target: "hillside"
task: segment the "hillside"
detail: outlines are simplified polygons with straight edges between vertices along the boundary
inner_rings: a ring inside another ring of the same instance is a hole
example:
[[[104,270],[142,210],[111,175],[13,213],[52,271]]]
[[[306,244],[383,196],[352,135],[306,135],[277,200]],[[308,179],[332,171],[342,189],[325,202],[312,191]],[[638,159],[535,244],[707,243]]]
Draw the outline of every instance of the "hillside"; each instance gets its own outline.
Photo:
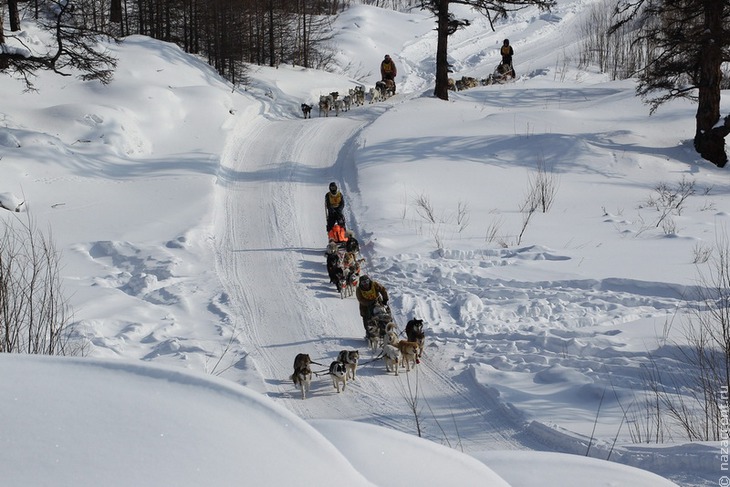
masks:
[[[289,66],[251,68],[249,85],[232,90],[203,63],[166,44],[135,36],[114,47],[121,60],[115,80],[108,88],[44,74],[38,79],[39,94],[21,94],[18,82],[1,81],[10,97],[6,106],[0,198],[23,201],[40,229],[49,228],[63,253],[64,283],[74,309],[72,329],[90,358],[145,362],[210,374],[265,395],[278,406],[324,430],[329,420],[353,421],[416,435],[471,455],[519,486],[518,470],[498,471],[509,452],[565,452],[612,460],[654,472],[681,485],[705,485],[720,478],[717,443],[687,443],[681,429],[662,411],[655,423],[646,373],[658,366],[669,382],[687,371],[679,354],[687,324],[701,304],[691,294],[714,261],[698,266],[697,254],[714,250],[728,218],[727,173],[698,159],[691,146],[693,105],[673,102],[652,116],[635,96],[632,81],[610,82],[601,74],[576,69],[577,29],[591,2],[565,2],[548,15],[527,9],[498,24],[494,33],[478,15],[449,42],[455,76],[486,77],[495,67],[502,38],[510,37],[519,78],[515,82],[452,93],[448,103],[432,98],[434,23],[424,12],[400,13],[364,6],[348,9],[333,23],[337,65],[329,73]],[[388,287],[395,319],[402,326],[415,315],[427,323],[427,346],[420,366],[395,378],[366,346],[355,299],[341,299],[325,276],[323,196],[330,181],[337,181],[345,194],[347,223],[362,242],[367,272]],[[376,83],[378,62],[386,52],[399,64],[398,95],[384,102],[368,103],[337,116],[302,118],[299,104],[316,102],[320,95]],[[326,367],[341,349],[360,349],[362,360],[357,379],[338,395],[327,376],[316,377],[309,399],[303,401],[289,379],[294,355],[304,351]],[[552,184],[554,200],[547,212],[523,212],[531,185],[542,175]],[[693,189],[680,210],[661,214],[658,187],[676,191],[689,181]]]

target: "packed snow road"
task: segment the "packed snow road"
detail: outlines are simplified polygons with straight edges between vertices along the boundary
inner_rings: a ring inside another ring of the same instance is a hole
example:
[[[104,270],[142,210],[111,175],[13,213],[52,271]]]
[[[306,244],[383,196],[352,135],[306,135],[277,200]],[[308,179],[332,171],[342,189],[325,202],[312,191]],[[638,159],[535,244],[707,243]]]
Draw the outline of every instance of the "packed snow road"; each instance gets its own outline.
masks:
[[[262,379],[267,394],[304,419],[348,419],[378,424],[415,434],[420,426],[423,437],[462,448],[519,448],[513,427],[506,416],[492,408],[488,395],[477,388],[467,388],[451,379],[446,371],[448,361],[431,351],[416,370],[396,377],[385,372],[383,360],[376,359],[367,347],[355,297],[342,300],[328,281],[323,250],[326,244],[324,197],[329,181],[356,178],[352,155],[359,133],[386,108],[382,106],[364,108],[336,118],[279,119],[263,116],[244,117],[228,143],[218,178],[215,225],[217,269],[229,296],[235,337]],[[338,395],[324,370],[342,349],[359,349],[362,357],[356,380],[348,382],[347,390]],[[303,401],[289,378],[296,353],[308,353],[319,365],[309,397]],[[470,446],[460,439],[459,431],[469,431]]]

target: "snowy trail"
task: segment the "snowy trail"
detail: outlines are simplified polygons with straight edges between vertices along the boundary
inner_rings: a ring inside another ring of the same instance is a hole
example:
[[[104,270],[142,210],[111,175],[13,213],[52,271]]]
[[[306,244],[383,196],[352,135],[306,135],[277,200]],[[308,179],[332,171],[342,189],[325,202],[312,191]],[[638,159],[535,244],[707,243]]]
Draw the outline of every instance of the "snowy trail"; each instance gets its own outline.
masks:
[[[425,438],[468,451],[503,449],[543,449],[546,441],[529,432],[523,414],[494,388],[484,388],[484,373],[494,373],[489,363],[528,381],[534,372],[555,365],[586,372],[585,354],[614,366],[614,372],[623,377],[623,361],[634,352],[625,348],[610,326],[641,318],[652,319],[670,314],[678,305],[676,295],[644,294],[641,282],[568,278],[556,287],[554,283],[500,277],[505,270],[536,267],[541,262],[570,262],[569,257],[539,246],[493,253],[452,251],[448,256],[400,255],[396,258],[369,254],[368,269],[389,286],[394,315],[402,327],[410,316],[420,316],[431,326],[424,359],[416,371],[396,377],[385,374],[383,361],[374,359],[366,347],[355,298],[341,300],[327,280],[323,250],[326,244],[323,199],[329,180],[341,182],[349,199],[350,226],[366,237],[374,228],[366,221],[354,221],[350,209],[366,207],[353,154],[362,144],[362,132],[390,108],[419,93],[408,89],[425,86],[430,58],[429,37],[409,41],[400,58],[411,70],[400,86],[408,87],[389,102],[359,107],[338,117],[288,118],[281,106],[262,96],[261,107],[242,117],[226,143],[218,176],[215,227],[217,269],[230,300],[228,304],[235,336],[249,368],[254,368],[262,391],[304,419],[346,419],[368,422],[415,434],[419,426]],[[296,353],[307,353],[323,366],[314,369],[323,372],[341,349],[359,349],[362,355],[357,380],[338,396],[326,373],[314,379],[309,398],[303,402],[289,378]],[[480,42],[454,42],[453,49],[474,49],[474,63],[487,51],[488,34]],[[514,85],[514,98],[507,102],[493,94],[493,103],[518,107],[532,100]],[[417,426],[408,388],[419,390]],[[542,30],[555,30],[552,16],[539,23]],[[622,381],[631,385],[630,370]],[[590,373],[600,383],[601,372]]]
[[[375,360],[366,346],[355,298],[341,300],[327,280],[323,252],[325,241],[323,199],[329,179],[356,173],[343,147],[349,147],[357,140],[358,132],[383,109],[373,107],[352,115],[308,120],[293,119],[272,120],[262,116],[243,120],[228,143],[217,184],[216,247],[218,269],[227,292],[238,340],[262,378],[267,394],[304,419],[337,418],[372,422],[410,433],[416,433],[415,418],[407,399],[409,388],[419,388],[430,403],[418,402],[420,426],[424,436],[440,443],[458,445],[461,431],[470,431],[468,444],[460,444],[465,448],[520,448],[508,418],[489,410],[488,397],[478,388],[467,388],[452,380],[446,371],[449,358],[424,360],[416,372],[402,373],[398,378],[386,374],[382,360]],[[315,367],[315,372],[326,368],[341,349],[361,350],[361,364],[356,382],[349,381],[346,392],[337,395],[326,373],[314,378],[310,396],[303,402],[289,379],[295,354],[307,353],[324,367]]]

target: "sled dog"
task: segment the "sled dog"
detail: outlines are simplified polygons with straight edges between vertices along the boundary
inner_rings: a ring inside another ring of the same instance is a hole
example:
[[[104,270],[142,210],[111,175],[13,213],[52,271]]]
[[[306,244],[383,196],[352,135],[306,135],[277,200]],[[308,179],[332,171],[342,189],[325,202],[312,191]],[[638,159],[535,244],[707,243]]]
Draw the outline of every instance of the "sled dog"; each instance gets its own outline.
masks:
[[[392,332],[396,334],[397,336],[398,332],[398,328],[396,323],[392,321],[391,321],[386,324],[384,328],[384,332],[386,336],[390,333]]]
[[[341,362],[337,360],[332,362],[329,368],[329,373],[332,377],[333,385],[339,394],[340,390],[340,384],[342,384],[342,391],[344,391],[346,386],[347,380],[347,374],[346,365]]]
[[[407,323],[405,331],[406,331],[407,340],[411,342],[416,342],[419,347],[418,357],[420,358],[422,354],[425,342],[425,335],[423,329],[423,320],[413,318]]]
[[[350,90],[350,94],[353,98],[354,103],[356,106],[360,106],[364,105],[365,99],[365,86],[359,85]]]
[[[372,88],[370,88],[370,104],[384,100],[383,93],[380,88],[376,82],[376,86]]]
[[[347,378],[353,380],[356,378],[356,372],[359,360],[359,350],[342,350],[339,354],[337,360],[345,365]]]
[[[302,112],[305,119],[310,118],[311,118],[311,115],[312,105],[311,105],[303,103],[301,105]]]
[[[306,394],[309,390],[311,382],[312,373],[310,365],[312,362],[308,354],[299,353],[295,358],[294,363],[294,372],[290,378],[293,382],[301,391],[302,399],[306,399]]]
[[[370,322],[367,326],[366,331],[368,343],[369,346],[373,352],[380,346],[381,342],[380,332],[377,323]]]
[[[329,117],[329,111],[333,108],[334,100],[331,95],[321,95],[319,103],[319,117],[324,113],[325,117]]]
[[[396,376],[398,375],[398,371],[401,358],[401,354],[399,349],[395,346],[389,344],[383,345],[383,355],[385,363],[386,368],[386,372],[394,371]]]
[[[335,116],[338,116],[340,112],[344,111],[345,107],[344,102],[342,99],[335,99],[334,104]]]
[[[401,364],[406,366],[406,371],[410,371],[412,361],[414,368],[417,363],[418,359],[418,345],[417,343],[404,340],[399,341],[397,346],[401,353]]]
[[[381,93],[383,94],[383,98],[386,99],[394,95],[396,88],[395,81],[388,79],[386,80],[382,80]]]
[[[389,331],[391,332],[386,333],[384,343],[390,345],[397,346],[397,345],[399,341],[398,336],[394,331]]]

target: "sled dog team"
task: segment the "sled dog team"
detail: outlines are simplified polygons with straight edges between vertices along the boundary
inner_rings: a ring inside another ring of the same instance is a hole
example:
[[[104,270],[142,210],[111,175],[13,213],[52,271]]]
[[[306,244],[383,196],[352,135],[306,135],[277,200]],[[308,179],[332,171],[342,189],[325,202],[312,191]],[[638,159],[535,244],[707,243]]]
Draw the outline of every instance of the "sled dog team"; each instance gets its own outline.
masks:
[[[353,88],[348,89],[347,94],[341,97],[339,91],[334,91],[324,95],[320,95],[319,101],[317,102],[318,116],[329,117],[330,112],[334,111],[336,117],[342,112],[348,112],[352,107],[361,106],[365,105],[366,93],[370,104],[388,99],[395,94],[395,83],[391,80],[379,81],[366,92],[364,85],[358,85]],[[315,105],[302,102],[301,107],[302,113],[304,118],[311,118],[311,113]]]
[[[386,373],[391,372],[398,376],[400,367],[405,367],[407,373],[420,362],[425,340],[425,335],[423,329],[423,320],[413,318],[407,323],[406,330],[407,339],[399,339],[396,324],[391,322],[382,346],[381,356],[384,360]],[[355,380],[360,359],[359,350],[342,350],[325,371],[331,378],[333,387],[338,393],[345,391],[348,380]],[[294,371],[290,378],[296,387],[300,390],[302,399],[306,399],[311,386],[312,376],[316,374],[312,369],[312,365],[323,365],[312,360],[309,354],[300,353],[295,356],[293,367]]]
[[[401,367],[405,367],[407,372],[419,362],[423,351],[425,339],[423,320],[414,318],[409,320],[405,328],[406,339],[400,339],[398,327],[393,319],[387,304],[387,291],[379,284],[374,282],[367,276],[359,276],[360,269],[359,264],[365,260],[355,258],[354,267],[350,269],[350,278],[343,279],[343,273],[340,249],[344,250],[345,254],[359,254],[359,244],[351,231],[345,231],[344,206],[344,199],[335,182],[331,182],[325,198],[325,208],[329,241],[326,252],[327,258],[327,268],[331,283],[335,283],[342,297],[346,296],[342,289],[348,279],[357,289],[357,296],[366,333],[366,340],[374,355],[380,348],[380,354],[374,360],[384,358],[386,373],[392,372],[397,376]],[[348,380],[355,380],[360,359],[359,350],[342,350],[325,371],[331,378],[333,387],[338,393],[345,390]],[[308,354],[300,353],[295,358],[293,366],[294,371],[290,378],[301,393],[302,399],[305,399],[309,391],[313,375],[318,375],[312,370],[311,365],[325,366],[313,361]],[[338,234],[342,236],[343,241],[338,240]]]

